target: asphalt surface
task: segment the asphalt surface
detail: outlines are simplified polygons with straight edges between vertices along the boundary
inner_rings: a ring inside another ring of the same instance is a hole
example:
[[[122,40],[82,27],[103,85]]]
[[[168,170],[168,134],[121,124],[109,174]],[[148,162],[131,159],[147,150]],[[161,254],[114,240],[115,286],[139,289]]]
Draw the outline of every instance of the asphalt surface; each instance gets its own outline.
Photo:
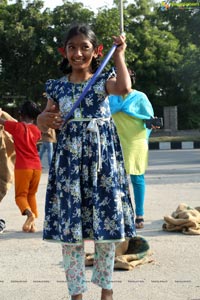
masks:
[[[200,300],[200,236],[187,236],[181,233],[169,233],[162,231],[163,216],[171,214],[182,201],[193,207],[200,206],[200,150],[167,150],[150,151],[149,167],[146,176],[147,187],[145,209],[145,226],[143,230],[138,230],[138,234],[146,238],[150,245],[154,262],[137,267],[131,271],[114,271],[113,284],[114,300]],[[20,214],[14,200],[14,190],[12,186],[0,205],[0,217],[6,220],[6,231],[0,235],[0,300],[60,300],[69,299],[62,263],[61,247],[59,244],[42,241],[42,230],[44,211],[45,192],[48,174],[44,168],[37,196],[40,215],[36,222],[38,233],[24,233],[21,229],[25,219]],[[88,291],[84,296],[83,300],[100,300],[100,289],[90,282],[92,268],[87,268]],[[92,242],[85,243],[86,251],[94,251]]]

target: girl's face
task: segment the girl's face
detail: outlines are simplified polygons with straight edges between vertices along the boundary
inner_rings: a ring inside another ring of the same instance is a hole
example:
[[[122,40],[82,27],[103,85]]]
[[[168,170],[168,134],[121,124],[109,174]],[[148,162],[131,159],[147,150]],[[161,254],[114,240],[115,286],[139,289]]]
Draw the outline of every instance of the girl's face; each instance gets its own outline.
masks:
[[[94,48],[92,44],[85,35],[81,34],[79,34],[68,41],[66,45],[66,52],[69,63],[74,70],[76,69],[80,69],[81,70],[89,68],[91,64],[92,58],[97,56],[97,49],[94,49]]]

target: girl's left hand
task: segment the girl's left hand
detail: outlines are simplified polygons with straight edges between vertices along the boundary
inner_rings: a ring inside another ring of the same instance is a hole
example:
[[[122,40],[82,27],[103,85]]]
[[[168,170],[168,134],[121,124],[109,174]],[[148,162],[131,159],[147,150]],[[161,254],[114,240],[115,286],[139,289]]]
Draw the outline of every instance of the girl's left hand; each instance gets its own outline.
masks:
[[[59,129],[60,127],[63,123],[63,121],[59,113],[57,113],[49,111],[44,111],[38,116],[37,121],[37,123],[39,128],[45,127],[48,128]]]

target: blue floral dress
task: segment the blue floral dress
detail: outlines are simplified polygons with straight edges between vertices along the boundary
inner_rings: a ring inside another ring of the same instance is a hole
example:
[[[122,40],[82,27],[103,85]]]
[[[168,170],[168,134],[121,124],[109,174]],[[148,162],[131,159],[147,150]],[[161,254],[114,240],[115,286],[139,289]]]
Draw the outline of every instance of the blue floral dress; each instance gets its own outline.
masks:
[[[43,236],[45,240],[52,240],[67,243],[80,244],[85,240],[93,240],[96,242],[110,242],[121,241],[128,237],[133,237],[135,234],[134,213],[129,193],[127,177],[125,173],[121,148],[115,127],[112,121],[107,94],[105,88],[106,80],[113,75],[109,72],[100,75],[70,119],[61,129],[57,143],[49,172],[49,178],[47,187],[45,211],[45,218]],[[87,82],[80,83],[70,83],[66,76],[56,80],[48,80],[46,84],[46,90],[47,96],[59,104],[60,111],[63,117],[67,115],[73,104],[78,98]]]

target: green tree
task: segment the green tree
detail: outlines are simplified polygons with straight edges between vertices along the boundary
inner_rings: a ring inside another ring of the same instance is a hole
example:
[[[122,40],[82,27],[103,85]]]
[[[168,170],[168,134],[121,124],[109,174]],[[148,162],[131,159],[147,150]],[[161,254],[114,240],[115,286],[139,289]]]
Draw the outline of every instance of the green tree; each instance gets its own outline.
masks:
[[[41,93],[44,75],[46,71],[49,75],[49,67],[51,60],[51,50],[45,40],[45,37],[48,36],[48,29],[51,24],[49,14],[45,11],[41,13],[43,2],[37,0],[32,3],[28,3],[24,9],[22,1],[18,1],[14,4],[9,5],[5,4],[0,5],[1,24],[0,31],[1,46],[0,49],[0,57],[2,61],[2,70],[0,80],[1,99],[8,99],[8,102],[16,103],[21,101],[27,97],[37,101],[41,97]]]
[[[146,93],[156,109],[157,106],[171,105],[172,99],[175,95],[177,89],[176,72],[177,67],[182,58],[181,54],[179,52],[179,41],[175,38],[173,34],[160,26],[152,3],[148,1],[144,0],[142,1],[136,1],[132,4],[128,5],[126,11],[126,29],[129,33],[129,37],[127,41],[129,50],[129,53],[131,48],[132,54],[128,56],[128,65],[137,72],[136,87]],[[130,34],[132,35],[130,40]]]
[[[0,89],[1,93],[0,98],[3,102],[1,106],[9,103],[15,105],[27,98],[37,101],[42,101],[42,96],[45,86],[45,82],[48,78],[52,78],[61,75],[59,71],[59,64],[62,58],[58,52],[58,47],[62,46],[64,33],[75,20],[83,22],[91,23],[94,13],[89,11],[88,9],[84,9],[82,3],[74,3],[66,2],[61,6],[56,7],[53,11],[46,9],[42,11],[44,5],[43,1],[35,0],[33,2],[25,1],[18,1],[14,4],[8,5],[6,1],[0,4],[0,38],[1,42],[0,53],[1,66],[0,81]]]
[[[173,99],[172,105],[178,105],[179,119],[179,129],[200,128],[200,117],[196,113],[200,108],[200,70],[199,66],[200,58],[200,33],[199,29],[200,23],[200,6],[195,6],[199,2],[191,0],[191,7],[188,7],[188,1],[182,1],[177,4],[180,6],[172,6],[165,12],[158,10],[157,14],[160,21],[167,30],[174,35],[179,42],[179,52],[182,57],[176,71],[176,82],[178,82],[177,89],[177,95]],[[181,9],[180,5],[184,5]]]
[[[167,105],[178,105],[179,112],[180,128],[187,128],[198,127],[200,118],[193,113],[199,109],[200,99],[200,71],[199,67],[200,53],[200,34],[199,30],[200,22],[199,14],[200,10],[183,10],[171,8],[165,12],[160,9],[161,3],[154,3],[149,0],[136,0],[130,4],[124,0],[124,26],[127,42],[126,60],[129,68],[133,69],[137,72],[136,88],[146,93],[153,104],[156,114],[160,114],[160,109]],[[113,8],[109,9],[105,7],[100,8],[96,14],[92,11],[84,7],[82,3],[66,1],[61,6],[57,6],[54,10],[44,9],[43,0],[25,1],[18,0],[15,4],[8,4],[6,0],[0,2],[0,102],[1,107],[5,103],[18,103],[26,97],[36,101],[42,101],[42,94],[44,90],[45,81],[49,78],[55,78],[62,75],[58,68],[62,58],[56,48],[63,46],[64,35],[71,25],[77,22],[91,25],[104,47],[104,55],[108,52],[113,43],[112,36],[119,34],[120,28],[119,1],[115,0]],[[113,66],[112,58],[106,68]]]

